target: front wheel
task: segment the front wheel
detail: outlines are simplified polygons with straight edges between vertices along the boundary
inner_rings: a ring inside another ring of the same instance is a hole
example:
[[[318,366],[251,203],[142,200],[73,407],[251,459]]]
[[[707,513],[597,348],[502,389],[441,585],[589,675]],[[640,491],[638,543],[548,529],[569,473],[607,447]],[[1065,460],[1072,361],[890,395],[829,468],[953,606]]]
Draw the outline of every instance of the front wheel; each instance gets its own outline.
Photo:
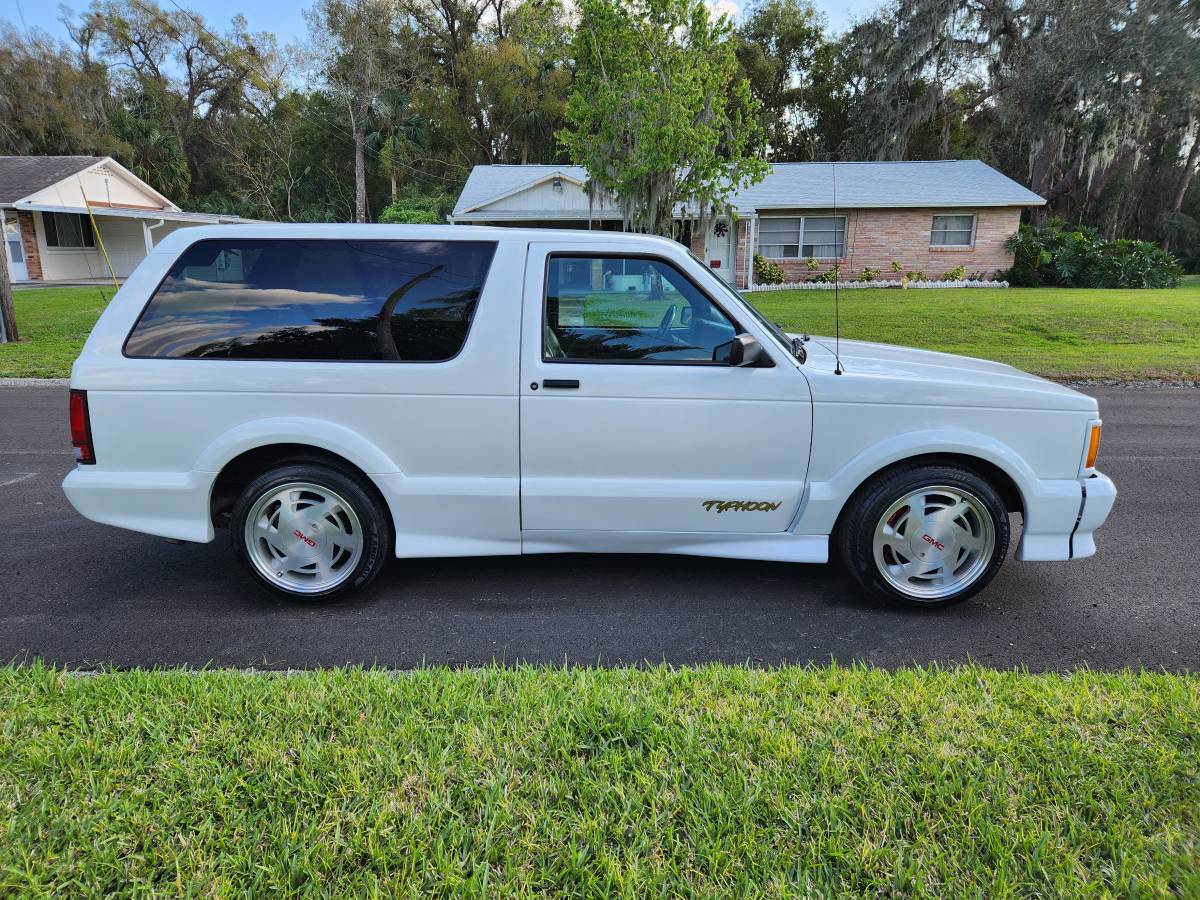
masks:
[[[943,606],[962,601],[983,589],[997,574],[1008,552],[1009,526],[1006,505],[992,485],[972,470],[946,465],[919,465],[885,472],[856,493],[839,534],[840,551],[851,574],[866,589],[879,596],[917,606]]]
[[[381,501],[370,487],[348,473],[325,465],[302,463],[284,465],[266,472],[247,485],[233,506],[230,529],[236,555],[260,584],[274,592],[295,599],[329,599],[366,585],[380,572],[390,553],[390,520]]]

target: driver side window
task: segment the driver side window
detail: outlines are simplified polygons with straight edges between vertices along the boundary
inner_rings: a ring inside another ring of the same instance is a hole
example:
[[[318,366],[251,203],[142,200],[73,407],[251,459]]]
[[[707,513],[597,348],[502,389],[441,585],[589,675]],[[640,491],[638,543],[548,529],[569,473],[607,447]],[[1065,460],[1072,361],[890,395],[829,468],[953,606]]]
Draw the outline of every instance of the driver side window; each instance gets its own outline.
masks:
[[[663,260],[631,256],[552,256],[548,264],[543,329],[543,359],[547,361],[693,363],[712,362],[714,349],[733,339],[740,329],[680,271]]]

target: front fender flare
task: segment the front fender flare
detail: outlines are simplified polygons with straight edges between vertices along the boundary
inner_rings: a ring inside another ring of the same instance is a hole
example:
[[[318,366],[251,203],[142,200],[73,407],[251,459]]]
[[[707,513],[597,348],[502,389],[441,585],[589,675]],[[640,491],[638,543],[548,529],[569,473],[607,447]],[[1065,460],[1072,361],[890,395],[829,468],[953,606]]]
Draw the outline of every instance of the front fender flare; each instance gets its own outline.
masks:
[[[1038,478],[1024,459],[1009,446],[991,436],[967,430],[938,428],[898,434],[872,445],[847,461],[826,479],[810,483],[805,507],[798,521],[796,531],[811,534],[830,534],[842,510],[856,490],[879,471],[904,460],[927,455],[951,454],[978,458],[995,466],[1011,477],[1027,509],[1029,499],[1037,493]]]

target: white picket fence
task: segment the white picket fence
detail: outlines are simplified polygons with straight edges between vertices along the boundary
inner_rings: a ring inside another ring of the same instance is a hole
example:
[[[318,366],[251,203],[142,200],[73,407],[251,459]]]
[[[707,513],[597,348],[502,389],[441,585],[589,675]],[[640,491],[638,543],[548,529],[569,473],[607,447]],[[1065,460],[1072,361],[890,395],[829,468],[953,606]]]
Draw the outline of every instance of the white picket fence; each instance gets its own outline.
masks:
[[[976,288],[1009,288],[1009,282],[1000,280],[958,280],[948,281],[934,280],[901,282],[897,280],[880,281],[842,281],[837,285],[842,289],[864,289],[891,288],[914,289]],[[832,290],[836,286],[830,282],[796,282],[768,285],[756,284],[746,290],[752,291],[811,290]]]

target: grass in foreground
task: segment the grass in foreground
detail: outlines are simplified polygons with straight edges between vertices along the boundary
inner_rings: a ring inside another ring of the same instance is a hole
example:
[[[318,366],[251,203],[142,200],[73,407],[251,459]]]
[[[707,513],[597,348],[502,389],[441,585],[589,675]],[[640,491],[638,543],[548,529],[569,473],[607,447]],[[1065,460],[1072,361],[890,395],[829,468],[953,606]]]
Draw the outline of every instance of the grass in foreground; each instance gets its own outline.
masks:
[[[841,332],[846,337],[946,351],[1002,361],[1039,374],[1060,378],[1200,378],[1200,281],[1190,281],[1174,290],[956,289],[935,290],[856,289],[840,292]],[[99,296],[111,296],[112,288],[83,287],[14,291],[16,314],[26,343],[0,346],[0,377],[65,377],[103,306]],[[791,330],[833,335],[833,294],[825,291],[755,292],[749,297],[769,317]]]
[[[714,665],[693,669],[433,669],[398,675],[358,670],[257,677],[231,672],[135,672],[76,678],[38,666],[0,669],[0,894],[90,896],[104,893],[515,896],[548,893],[635,897],[671,895],[936,896],[1199,896],[1200,884],[1200,682],[1195,677],[1145,673],[1034,675],[967,667],[948,671],[790,668],[768,671]]]

